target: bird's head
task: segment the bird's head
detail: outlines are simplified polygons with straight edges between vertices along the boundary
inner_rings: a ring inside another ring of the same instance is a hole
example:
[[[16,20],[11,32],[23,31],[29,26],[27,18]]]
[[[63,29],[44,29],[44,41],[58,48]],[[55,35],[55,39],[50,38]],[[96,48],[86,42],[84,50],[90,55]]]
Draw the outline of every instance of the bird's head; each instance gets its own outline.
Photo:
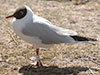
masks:
[[[17,9],[13,14],[6,17],[7,18],[15,17],[16,19],[20,19],[24,18],[27,14],[32,13],[32,11],[29,7],[25,5],[26,6],[23,6]]]

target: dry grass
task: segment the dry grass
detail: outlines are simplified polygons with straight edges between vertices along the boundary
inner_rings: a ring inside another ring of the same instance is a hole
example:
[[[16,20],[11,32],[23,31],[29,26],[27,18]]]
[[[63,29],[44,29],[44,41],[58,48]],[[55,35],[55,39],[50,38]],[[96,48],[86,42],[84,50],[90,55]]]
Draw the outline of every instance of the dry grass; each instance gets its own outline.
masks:
[[[66,2],[62,2],[50,0],[49,1],[45,0],[4,0],[0,0],[1,9],[0,10],[0,54],[0,75],[48,75],[46,74],[51,75],[100,75],[100,64],[99,66],[100,60],[100,16],[100,7],[98,3],[96,2],[92,2],[92,1],[84,5],[73,5],[73,3]],[[37,68],[31,67],[29,65],[29,58],[36,54],[35,53],[35,52],[32,45],[28,44],[19,38],[13,31],[11,27],[11,20],[13,19],[5,19],[6,16],[14,12],[18,6],[19,7],[21,5],[25,5],[25,4],[29,6],[34,12],[36,14],[43,17],[48,19],[49,20],[54,24],[62,27],[71,29],[79,33],[79,35],[84,36],[95,38],[99,39],[98,40],[98,42],[89,43],[85,44],[78,45],[66,44],[56,45],[52,48],[48,49],[45,51],[40,51],[41,60],[43,63],[45,67],[41,68]]]

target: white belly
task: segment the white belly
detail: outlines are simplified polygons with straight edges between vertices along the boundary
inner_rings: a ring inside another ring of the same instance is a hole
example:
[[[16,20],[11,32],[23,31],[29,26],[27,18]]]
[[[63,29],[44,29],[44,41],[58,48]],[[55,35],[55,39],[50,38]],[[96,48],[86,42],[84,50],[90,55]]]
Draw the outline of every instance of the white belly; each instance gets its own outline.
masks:
[[[25,25],[21,24],[19,24],[13,23],[13,28],[15,33],[21,38],[27,42],[34,45],[36,48],[43,47],[41,48],[46,48],[51,47],[51,45],[43,44],[41,40],[37,37],[24,35],[22,32],[23,29]]]

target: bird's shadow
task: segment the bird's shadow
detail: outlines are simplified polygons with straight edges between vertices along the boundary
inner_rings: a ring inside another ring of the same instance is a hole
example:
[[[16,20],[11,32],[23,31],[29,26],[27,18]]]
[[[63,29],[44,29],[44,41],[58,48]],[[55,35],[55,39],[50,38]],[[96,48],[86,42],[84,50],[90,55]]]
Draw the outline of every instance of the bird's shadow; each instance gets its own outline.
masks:
[[[74,75],[76,75],[81,72],[86,71],[90,68],[77,66],[70,67],[66,67],[60,68],[56,66],[51,66],[45,67],[47,66],[37,68],[31,67],[28,65],[29,66],[24,66],[19,69],[19,73],[22,73],[24,75],[71,75],[69,74]]]

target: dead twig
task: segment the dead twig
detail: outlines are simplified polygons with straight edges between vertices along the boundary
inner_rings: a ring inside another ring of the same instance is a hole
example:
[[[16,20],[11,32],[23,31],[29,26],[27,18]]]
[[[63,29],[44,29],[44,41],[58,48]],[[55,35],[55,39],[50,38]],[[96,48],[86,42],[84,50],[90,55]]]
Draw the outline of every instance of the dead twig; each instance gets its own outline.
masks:
[[[9,29],[7,28],[6,32],[8,33],[14,42],[17,47],[18,43]]]

